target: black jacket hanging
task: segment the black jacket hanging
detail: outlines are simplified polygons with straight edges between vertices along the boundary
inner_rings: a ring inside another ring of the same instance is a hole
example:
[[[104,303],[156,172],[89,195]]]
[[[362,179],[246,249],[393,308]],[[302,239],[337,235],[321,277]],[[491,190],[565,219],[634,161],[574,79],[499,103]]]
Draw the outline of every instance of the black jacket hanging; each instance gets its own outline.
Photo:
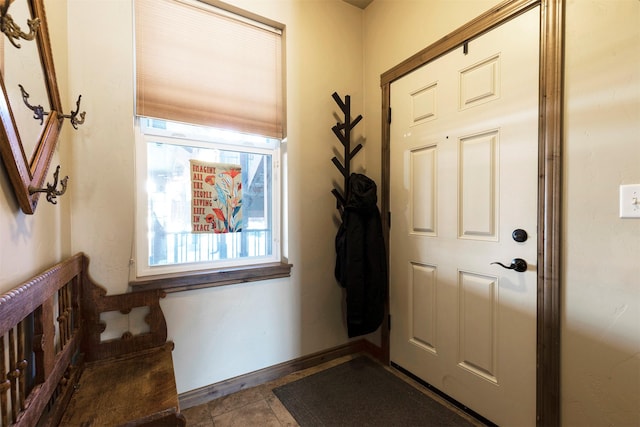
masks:
[[[384,315],[384,304],[387,291],[387,273],[386,256],[380,215],[376,205],[377,199],[375,182],[364,175],[354,173],[349,177],[347,195],[342,218],[342,223],[335,238],[336,258],[335,277],[346,290],[348,336],[353,337],[373,332],[381,325]]]

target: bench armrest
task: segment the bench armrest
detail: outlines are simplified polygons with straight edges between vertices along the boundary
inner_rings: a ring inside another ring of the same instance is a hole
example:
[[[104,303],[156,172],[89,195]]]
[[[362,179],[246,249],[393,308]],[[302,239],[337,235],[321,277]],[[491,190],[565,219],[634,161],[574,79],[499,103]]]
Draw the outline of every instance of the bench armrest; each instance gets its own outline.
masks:
[[[88,258],[84,257],[85,264],[83,269],[84,275],[82,283],[82,305],[84,326],[83,351],[88,362],[119,356],[164,345],[167,338],[167,325],[159,302],[165,295],[164,291],[156,290],[137,291],[124,294],[106,295],[106,290],[94,282],[88,275]],[[100,336],[107,326],[100,318],[101,313],[116,311],[127,314],[133,309],[139,307],[149,307],[149,313],[144,319],[149,326],[149,331],[135,336],[129,332],[124,333],[121,338],[102,341]]]

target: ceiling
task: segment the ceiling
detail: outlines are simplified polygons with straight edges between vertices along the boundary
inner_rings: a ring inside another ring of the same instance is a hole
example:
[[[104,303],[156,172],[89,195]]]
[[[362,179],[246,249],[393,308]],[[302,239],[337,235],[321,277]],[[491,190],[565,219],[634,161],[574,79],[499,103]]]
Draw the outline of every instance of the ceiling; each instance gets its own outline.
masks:
[[[359,8],[364,9],[374,0],[342,0],[344,1]]]

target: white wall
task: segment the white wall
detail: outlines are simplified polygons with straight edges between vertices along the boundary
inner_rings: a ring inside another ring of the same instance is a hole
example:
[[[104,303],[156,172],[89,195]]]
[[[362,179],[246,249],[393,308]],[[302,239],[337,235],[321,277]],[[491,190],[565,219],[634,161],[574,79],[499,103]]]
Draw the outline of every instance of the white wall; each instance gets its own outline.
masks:
[[[640,417],[640,220],[618,219],[618,188],[620,184],[640,183],[640,3],[636,0],[568,0],[566,19],[566,97],[564,157],[563,250],[562,409],[562,426],[639,425]],[[380,147],[380,124],[375,118],[380,116],[380,74],[422,49],[491,7],[499,1],[447,1],[376,0],[365,10],[365,83],[368,147]],[[380,158],[368,153],[367,168],[380,174]]]
[[[342,314],[342,291],[333,278],[335,222],[335,203],[330,191],[338,174],[330,160],[338,143],[330,128],[336,123],[332,113],[338,110],[331,96],[334,91],[352,96],[353,112],[361,112],[363,103],[362,68],[362,11],[339,0],[306,1],[288,0],[274,2],[235,0],[230,3],[286,25],[288,139],[286,146],[288,165],[288,259],[293,265],[292,278],[266,281],[171,294],[163,302],[170,338],[175,342],[174,361],[179,392],[183,392],[348,342]],[[73,164],[77,184],[72,203],[72,251],[83,251],[91,257],[90,274],[111,293],[126,292],[134,237],[133,37],[131,0],[69,0],[69,77],[71,93],[82,93],[88,120],[74,139]]]

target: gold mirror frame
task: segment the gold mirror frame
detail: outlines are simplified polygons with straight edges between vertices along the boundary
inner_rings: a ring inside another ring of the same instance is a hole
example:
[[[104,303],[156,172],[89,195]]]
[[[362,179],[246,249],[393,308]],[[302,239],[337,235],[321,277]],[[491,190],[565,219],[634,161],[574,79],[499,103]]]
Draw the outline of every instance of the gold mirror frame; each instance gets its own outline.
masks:
[[[25,214],[34,214],[40,193],[30,191],[42,187],[45,180],[61,129],[63,120],[61,103],[54,66],[43,0],[25,0],[28,4],[33,18],[41,19],[35,40],[37,44],[47,92],[50,110],[46,116],[43,128],[33,154],[25,152],[20,135],[12,109],[12,104],[5,86],[4,76],[0,75],[0,85],[2,89],[2,95],[0,99],[0,118],[2,125],[0,132],[0,152],[20,207]],[[14,49],[9,44],[5,49]],[[19,108],[14,99],[14,108]],[[29,160],[27,155],[33,155]],[[30,41],[21,41],[26,44]]]

